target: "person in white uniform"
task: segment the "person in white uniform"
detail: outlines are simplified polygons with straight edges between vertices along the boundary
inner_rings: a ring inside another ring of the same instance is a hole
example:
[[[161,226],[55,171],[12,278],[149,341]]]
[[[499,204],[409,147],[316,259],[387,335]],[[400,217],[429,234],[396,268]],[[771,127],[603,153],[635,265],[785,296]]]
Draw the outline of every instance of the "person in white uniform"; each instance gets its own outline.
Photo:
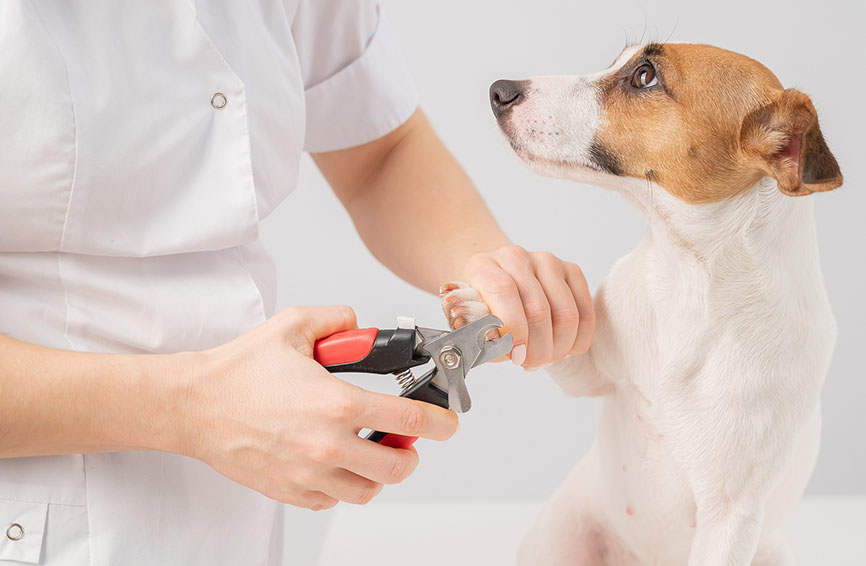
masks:
[[[275,271],[258,238],[258,224],[294,189],[301,152],[310,151],[371,251],[399,276],[431,293],[448,280],[463,279],[476,287],[515,338],[514,363],[534,368],[590,346],[593,313],[585,280],[576,265],[510,245],[462,170],[440,142],[417,105],[416,93],[387,24],[373,0],[144,1],[4,0],[0,4],[0,563],[80,566],[183,564],[280,565],[290,562],[291,542],[283,541],[280,502],[321,510],[342,501],[365,504],[386,484],[402,481],[418,463],[415,451],[383,447],[355,435],[360,427],[445,440],[456,430],[456,415],[439,407],[364,391],[332,376],[310,358],[315,339],[356,325],[349,307],[286,308],[275,314]]]

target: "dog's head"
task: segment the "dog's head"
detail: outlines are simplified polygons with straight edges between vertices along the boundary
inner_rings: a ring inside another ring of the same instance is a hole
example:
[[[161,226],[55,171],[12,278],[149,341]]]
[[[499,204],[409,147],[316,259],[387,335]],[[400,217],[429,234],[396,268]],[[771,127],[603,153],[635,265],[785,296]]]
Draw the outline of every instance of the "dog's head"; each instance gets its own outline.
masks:
[[[626,48],[608,69],[595,75],[539,77],[521,81],[497,80],[490,88],[491,105],[502,130],[519,156],[538,173],[620,188],[631,178],[651,181],[685,203],[700,204],[721,201],[751,188],[761,177],[772,176],[784,194],[796,196],[838,188],[842,183],[842,174],[819,129],[817,113],[808,96],[796,90],[785,90],[768,68],[745,56],[707,45],[654,43]]]

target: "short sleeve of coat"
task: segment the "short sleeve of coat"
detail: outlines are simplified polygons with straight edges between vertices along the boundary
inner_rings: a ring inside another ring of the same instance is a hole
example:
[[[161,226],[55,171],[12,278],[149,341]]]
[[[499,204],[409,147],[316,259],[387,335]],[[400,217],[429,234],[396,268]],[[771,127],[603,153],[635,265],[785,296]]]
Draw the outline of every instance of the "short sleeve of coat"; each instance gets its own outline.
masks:
[[[363,144],[385,135],[406,121],[418,106],[417,91],[400,52],[399,46],[375,0],[301,0],[293,21],[292,30],[304,80],[306,112],[305,150],[311,152],[331,151]]]

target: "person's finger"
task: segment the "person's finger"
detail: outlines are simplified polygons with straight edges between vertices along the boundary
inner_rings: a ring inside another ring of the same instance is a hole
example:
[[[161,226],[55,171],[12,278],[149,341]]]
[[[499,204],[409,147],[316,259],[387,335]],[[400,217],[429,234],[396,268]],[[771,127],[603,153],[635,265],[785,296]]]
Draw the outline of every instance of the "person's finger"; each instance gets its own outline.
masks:
[[[360,476],[350,471],[340,468],[335,468],[323,474],[320,480],[319,490],[328,496],[349,503],[362,505],[370,502],[383,488],[382,484]]]
[[[595,313],[591,294],[585,276],[579,267],[572,263],[565,263],[566,281],[571,289],[576,303],[579,315],[579,323],[576,338],[570,353],[579,354],[585,353],[591,346],[595,329]]]
[[[359,401],[359,406],[363,407],[362,412],[355,423],[358,427],[407,436],[421,437],[437,440],[447,440],[457,431],[457,417],[455,413],[432,404],[399,397],[360,390],[358,394],[362,397]]]
[[[503,326],[499,332],[503,335],[509,332],[513,339],[513,348],[510,354],[512,360],[516,365],[521,365],[525,362],[529,329],[517,285],[513,278],[492,260],[487,267],[477,270],[468,282],[477,290],[490,312],[502,320]]]
[[[290,501],[284,501],[287,503],[316,511],[329,509],[337,505],[338,500],[319,491],[309,490],[293,497]]]
[[[340,464],[344,468],[360,476],[381,484],[396,484],[406,479],[416,469],[418,462],[418,455],[413,447],[396,450],[356,436],[352,441]]]
[[[578,331],[579,319],[579,312],[573,292],[565,279],[565,269],[562,262],[552,254],[545,252],[535,255],[535,272],[550,305],[550,316],[552,324],[552,341],[553,346],[550,361],[557,361],[569,354],[574,346]]]
[[[532,268],[531,258],[526,251],[518,247],[504,249],[502,254],[497,255],[497,260],[503,269],[508,272],[516,283],[528,330],[526,345],[526,358],[522,366],[527,367],[538,367],[550,361],[553,350],[553,332],[551,318],[551,308],[544,290]]]

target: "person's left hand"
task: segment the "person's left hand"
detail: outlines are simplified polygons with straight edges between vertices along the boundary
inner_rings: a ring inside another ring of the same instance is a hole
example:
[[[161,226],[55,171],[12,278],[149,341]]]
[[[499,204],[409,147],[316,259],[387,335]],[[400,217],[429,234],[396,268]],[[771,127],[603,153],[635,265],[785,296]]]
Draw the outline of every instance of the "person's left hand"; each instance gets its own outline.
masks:
[[[443,308],[452,328],[458,328],[490,312],[503,320],[502,333],[510,333],[515,343],[510,357],[514,363],[531,370],[558,361],[571,354],[585,353],[591,345],[595,323],[592,299],[586,280],[580,268],[575,264],[561,260],[549,252],[528,252],[520,246],[510,245],[493,252],[475,254],[468,260],[461,280],[444,285],[440,291],[443,298]]]

